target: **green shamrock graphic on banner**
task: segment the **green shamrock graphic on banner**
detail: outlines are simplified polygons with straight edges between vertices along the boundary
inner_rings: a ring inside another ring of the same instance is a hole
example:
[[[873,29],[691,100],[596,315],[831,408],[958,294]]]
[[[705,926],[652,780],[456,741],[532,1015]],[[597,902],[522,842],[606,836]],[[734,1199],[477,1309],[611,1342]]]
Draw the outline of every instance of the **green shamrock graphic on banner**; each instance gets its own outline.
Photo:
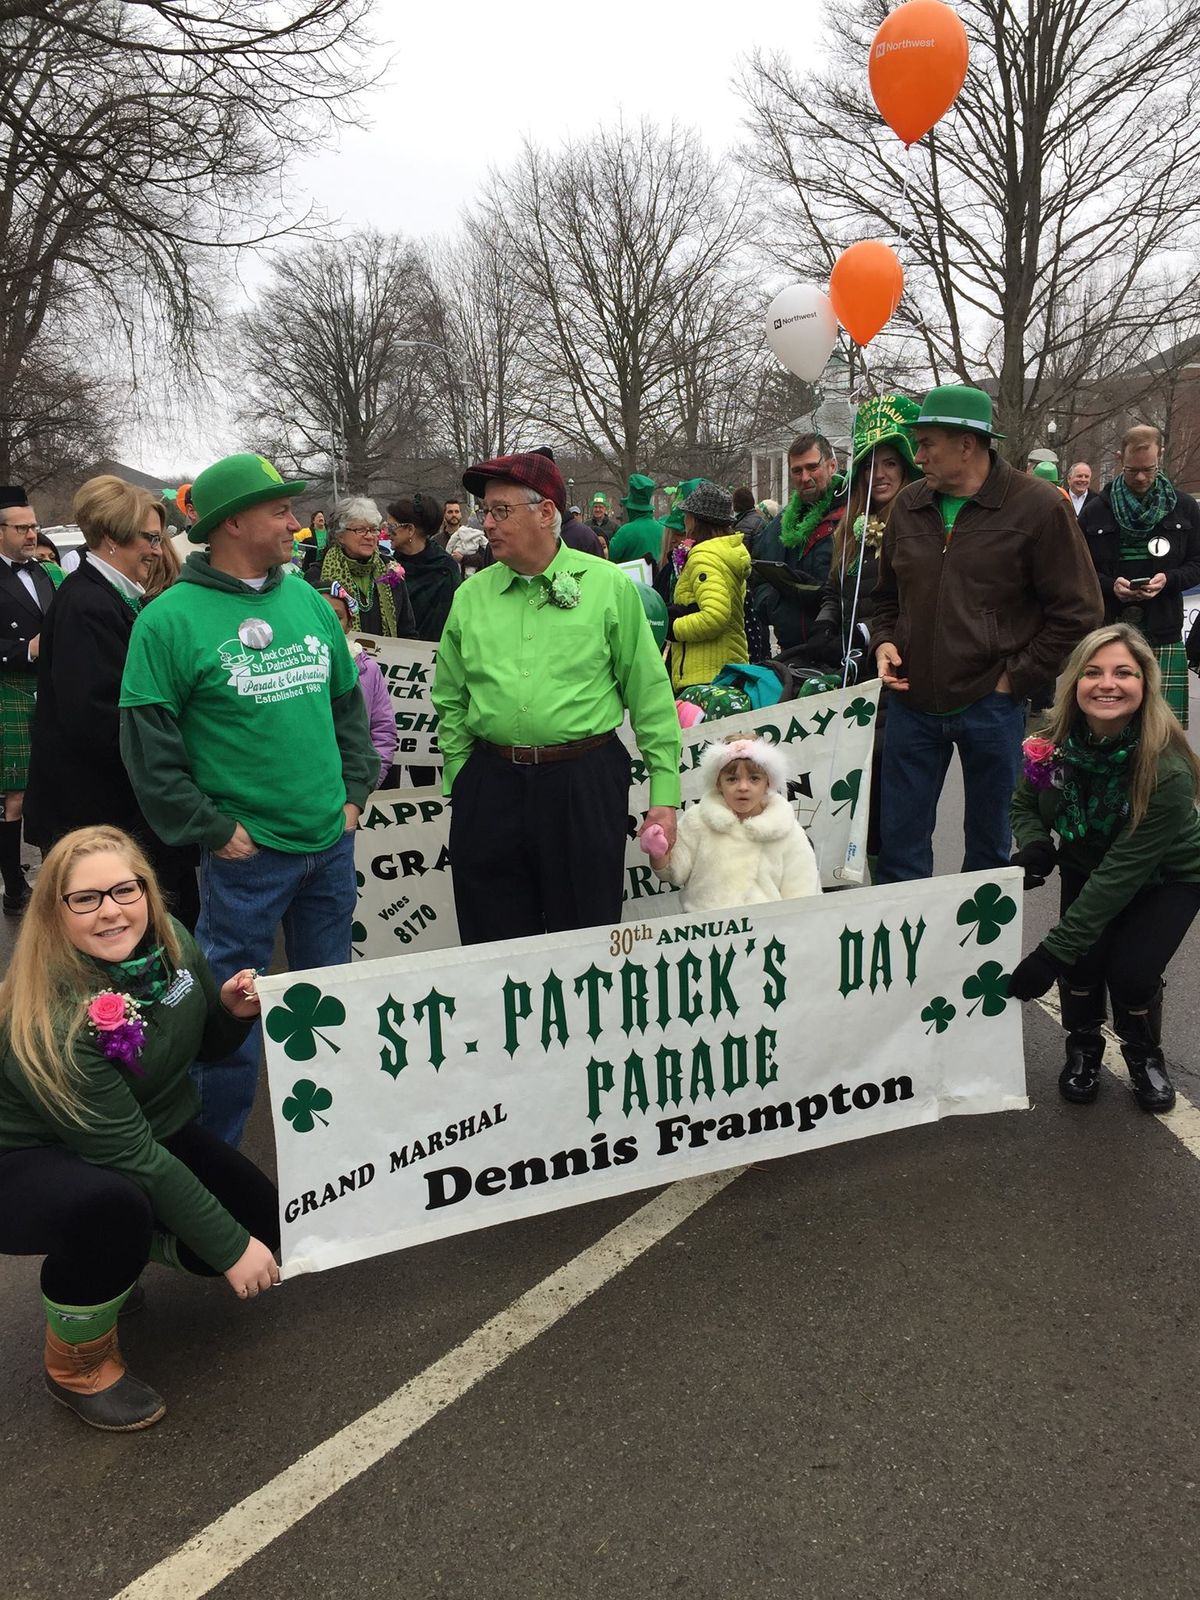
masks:
[[[965,980],[962,987],[963,999],[976,1001],[967,1012],[968,1017],[981,1007],[985,1016],[998,1016],[1003,1012],[1008,1001],[1008,976],[999,962],[990,961],[982,964],[976,973]]]
[[[921,1020],[930,1024],[925,1030],[927,1035],[934,1030],[940,1035],[946,1030],[957,1013],[955,1005],[943,996],[937,996],[921,1011]]]
[[[980,888],[974,896],[959,907],[955,921],[961,926],[975,924],[979,945],[985,945],[995,941],[1004,927],[1014,919],[1017,909],[1015,902],[996,884],[986,884]],[[960,942],[961,949],[972,936],[969,931]]]
[[[871,701],[862,697],[857,697],[845,707],[842,714],[845,720],[852,721],[859,727],[865,727],[871,722],[875,714],[875,707]]]
[[[307,983],[297,983],[285,991],[282,1003],[272,1008],[265,1021],[266,1032],[273,1041],[284,1044],[284,1055],[295,1061],[309,1061],[316,1055],[318,1038],[336,1053],[341,1048],[319,1030],[339,1026],[346,1021],[345,1006],[333,996],[323,996],[317,986]]]
[[[283,1101],[281,1109],[285,1119],[290,1122],[297,1133],[306,1133],[314,1129],[316,1120],[329,1127],[328,1120],[318,1114],[331,1108],[333,1097],[329,1091],[316,1085],[311,1079],[301,1079],[294,1083],[291,1094]]]
[[[834,808],[833,815],[838,815],[848,803],[853,818],[860,795],[862,770],[856,769],[847,774],[845,778],[838,780],[830,787],[830,800],[843,802]]]

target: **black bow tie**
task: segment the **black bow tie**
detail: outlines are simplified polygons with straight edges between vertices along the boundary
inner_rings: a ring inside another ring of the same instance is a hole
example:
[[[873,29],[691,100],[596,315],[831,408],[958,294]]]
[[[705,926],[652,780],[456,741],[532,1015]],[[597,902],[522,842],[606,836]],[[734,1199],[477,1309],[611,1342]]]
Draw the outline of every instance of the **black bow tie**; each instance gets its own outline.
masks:
[[[30,572],[41,570],[41,564],[33,558],[23,562],[13,562],[13,570],[17,572]]]

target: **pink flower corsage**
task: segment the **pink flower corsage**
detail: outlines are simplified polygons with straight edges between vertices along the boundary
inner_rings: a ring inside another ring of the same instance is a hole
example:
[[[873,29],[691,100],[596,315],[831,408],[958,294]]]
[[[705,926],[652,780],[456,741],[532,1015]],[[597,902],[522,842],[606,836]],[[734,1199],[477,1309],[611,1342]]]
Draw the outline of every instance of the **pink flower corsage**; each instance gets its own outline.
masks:
[[[1061,785],[1061,772],[1058,762],[1058,749],[1051,740],[1040,736],[1032,736],[1023,741],[1022,749],[1024,761],[1023,769],[1025,778],[1033,789],[1042,791]]]
[[[392,562],[384,570],[376,580],[376,584],[385,584],[393,589],[404,583],[405,575],[405,569],[397,562]]]
[[[145,1040],[145,1023],[141,1020],[139,1003],[128,996],[109,990],[97,994],[87,1006],[87,1018],[106,1057],[119,1062],[138,1075],[144,1075],[139,1059]]]

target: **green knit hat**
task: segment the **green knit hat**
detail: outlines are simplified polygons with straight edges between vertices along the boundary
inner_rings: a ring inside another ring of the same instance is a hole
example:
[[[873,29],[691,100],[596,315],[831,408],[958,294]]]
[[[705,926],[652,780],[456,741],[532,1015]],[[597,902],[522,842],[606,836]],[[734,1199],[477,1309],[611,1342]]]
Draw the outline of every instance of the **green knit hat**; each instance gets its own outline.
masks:
[[[634,473],[629,476],[627,494],[621,500],[621,505],[633,516],[645,516],[653,514],[653,497],[656,485],[653,478],[643,474]]]
[[[994,430],[992,398],[985,391],[971,386],[949,385],[935,388],[927,396],[916,419],[917,425],[926,424],[961,429],[977,433],[989,438],[1002,439],[1006,436]]]
[[[189,543],[203,543],[211,532],[229,517],[256,504],[303,494],[308,487],[305,481],[286,482],[276,468],[262,456],[248,452],[235,454],[222,459],[200,473],[191,486],[191,497],[198,519],[188,532]]]
[[[857,465],[879,445],[887,445],[897,450],[913,473],[919,472],[915,462],[915,438],[912,430],[920,411],[916,402],[906,396],[888,395],[867,400],[858,408],[853,431],[853,465]]]
[[[685,532],[683,503],[699,485],[705,481],[702,477],[696,477],[680,483],[675,490],[676,497],[669,513],[664,522],[664,527],[679,532]]]

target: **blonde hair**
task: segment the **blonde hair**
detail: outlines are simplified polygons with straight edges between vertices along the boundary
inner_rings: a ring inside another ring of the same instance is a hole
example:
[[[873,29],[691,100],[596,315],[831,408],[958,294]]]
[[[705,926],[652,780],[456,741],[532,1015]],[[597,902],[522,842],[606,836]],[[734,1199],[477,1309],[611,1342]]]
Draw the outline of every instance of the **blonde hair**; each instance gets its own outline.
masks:
[[[6,1034],[8,1046],[32,1090],[51,1115],[82,1123],[83,1109],[77,1091],[79,1071],[73,1051],[85,1018],[86,1003],[99,988],[93,964],[68,940],[60,897],[77,862],[104,852],[125,857],[134,875],[145,879],[149,934],[174,970],[180,960],[179,941],[152,869],[138,844],[121,830],[108,826],[93,826],[68,833],[49,851],[36,878],[4,980],[0,985],[0,1029]]]
[[[1168,750],[1181,756],[1191,769],[1198,799],[1200,795],[1200,762],[1191,749],[1180,723],[1162,696],[1161,671],[1153,651],[1141,633],[1127,624],[1115,623],[1094,630],[1077,645],[1065,667],[1044,733],[1058,747],[1063,743],[1081,715],[1075,693],[1083,671],[1098,651],[1111,644],[1121,644],[1130,652],[1141,671],[1143,680],[1143,702],[1138,714],[1140,721],[1139,741],[1129,777],[1130,833],[1142,822],[1157,785],[1159,760]]]
[[[1163,442],[1162,432],[1157,426],[1150,424],[1140,424],[1129,427],[1123,435],[1121,446],[1121,456],[1128,450],[1134,450],[1152,447],[1161,450]]]
[[[90,549],[98,549],[106,537],[119,547],[131,543],[143,530],[147,512],[153,510],[158,518],[161,532],[165,535],[167,514],[160,498],[111,474],[104,474],[88,480],[77,491],[73,504],[73,515]]]

